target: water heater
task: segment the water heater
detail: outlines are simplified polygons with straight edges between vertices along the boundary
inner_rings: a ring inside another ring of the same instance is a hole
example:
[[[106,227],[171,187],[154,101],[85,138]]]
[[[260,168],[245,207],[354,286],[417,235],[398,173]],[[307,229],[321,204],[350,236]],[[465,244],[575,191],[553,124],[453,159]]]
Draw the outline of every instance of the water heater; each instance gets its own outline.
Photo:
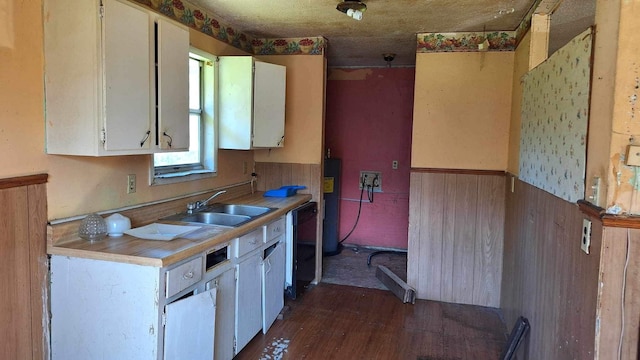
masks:
[[[341,160],[336,158],[326,158],[324,161],[324,209],[325,211],[323,225],[323,252],[324,256],[331,256],[340,253],[339,234],[339,210]]]

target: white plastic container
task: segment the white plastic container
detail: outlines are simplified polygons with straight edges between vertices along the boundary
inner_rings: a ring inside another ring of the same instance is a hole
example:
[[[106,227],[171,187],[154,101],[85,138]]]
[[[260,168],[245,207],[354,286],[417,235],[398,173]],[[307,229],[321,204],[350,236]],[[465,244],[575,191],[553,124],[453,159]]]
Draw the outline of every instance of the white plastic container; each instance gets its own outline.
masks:
[[[131,229],[131,223],[129,218],[122,215],[118,213],[114,213],[105,219],[107,224],[107,229],[109,237],[119,237],[123,235],[124,231]]]

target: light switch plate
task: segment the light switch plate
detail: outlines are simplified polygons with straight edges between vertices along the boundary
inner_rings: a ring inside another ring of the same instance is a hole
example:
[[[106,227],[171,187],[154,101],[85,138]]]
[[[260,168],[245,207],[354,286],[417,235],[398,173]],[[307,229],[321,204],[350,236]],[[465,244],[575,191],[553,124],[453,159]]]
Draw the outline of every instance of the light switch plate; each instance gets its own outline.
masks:
[[[589,250],[590,244],[592,222],[591,221],[587,219],[583,219],[583,225],[581,241],[581,249],[587,254],[589,254]]]

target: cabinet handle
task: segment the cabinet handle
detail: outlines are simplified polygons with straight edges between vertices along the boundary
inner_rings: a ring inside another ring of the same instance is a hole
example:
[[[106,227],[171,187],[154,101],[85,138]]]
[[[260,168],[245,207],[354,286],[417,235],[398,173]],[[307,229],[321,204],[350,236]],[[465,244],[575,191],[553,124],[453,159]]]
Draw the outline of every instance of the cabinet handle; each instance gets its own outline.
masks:
[[[249,241],[249,244],[254,245],[257,243],[257,239],[253,238],[255,239],[253,239]]]
[[[278,142],[277,141],[277,146],[281,146],[280,145],[283,141],[285,137],[285,136],[284,134]]]
[[[163,132],[163,136],[168,137],[169,139],[167,143],[168,147],[171,148],[172,146],[172,137],[165,132],[167,131]]]
[[[189,279],[193,278],[194,274],[193,271],[189,271],[188,273],[183,274],[183,278],[185,279]]]
[[[150,134],[150,130],[148,130],[145,134],[145,135],[141,142],[140,143],[140,147],[143,147],[144,143],[149,139]]]

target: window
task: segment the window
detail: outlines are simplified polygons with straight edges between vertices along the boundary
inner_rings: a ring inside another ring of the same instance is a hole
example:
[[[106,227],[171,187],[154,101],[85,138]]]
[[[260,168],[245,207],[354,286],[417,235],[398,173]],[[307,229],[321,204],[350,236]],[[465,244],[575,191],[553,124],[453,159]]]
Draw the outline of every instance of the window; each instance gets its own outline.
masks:
[[[198,179],[215,175],[215,164],[217,149],[216,139],[217,133],[214,116],[215,100],[215,67],[212,55],[206,56],[191,52],[189,60],[189,127],[190,146],[188,151],[159,153],[153,155],[152,168],[154,185],[165,184]]]

